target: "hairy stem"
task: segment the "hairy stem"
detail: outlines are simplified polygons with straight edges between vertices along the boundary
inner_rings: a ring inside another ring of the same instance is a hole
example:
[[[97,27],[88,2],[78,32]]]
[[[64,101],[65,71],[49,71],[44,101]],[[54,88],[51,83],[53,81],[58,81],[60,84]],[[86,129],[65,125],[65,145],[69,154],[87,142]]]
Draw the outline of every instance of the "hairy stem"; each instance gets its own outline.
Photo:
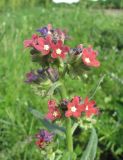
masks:
[[[73,144],[72,131],[72,127],[71,120],[72,119],[68,118],[66,120],[66,137],[67,149],[69,152],[73,152]]]
[[[73,152],[73,144],[72,131],[72,127],[71,118],[66,118],[66,145],[67,149],[69,152]],[[61,99],[66,98],[67,98],[67,95],[65,87],[63,85],[58,89],[60,90],[58,90],[61,97]]]

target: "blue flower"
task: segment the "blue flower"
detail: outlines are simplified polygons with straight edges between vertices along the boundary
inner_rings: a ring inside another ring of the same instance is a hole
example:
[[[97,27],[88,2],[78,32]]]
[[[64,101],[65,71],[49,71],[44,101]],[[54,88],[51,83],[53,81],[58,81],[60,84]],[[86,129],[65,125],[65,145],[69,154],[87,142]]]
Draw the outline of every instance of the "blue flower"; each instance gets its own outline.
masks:
[[[47,36],[48,32],[48,28],[46,27],[42,27],[44,28],[37,29],[37,32],[40,32],[42,36]]]
[[[40,131],[36,136],[36,138],[41,139],[43,139],[44,142],[51,142],[53,138],[54,134],[53,136],[53,133],[51,133],[46,130],[43,129],[41,130]]]

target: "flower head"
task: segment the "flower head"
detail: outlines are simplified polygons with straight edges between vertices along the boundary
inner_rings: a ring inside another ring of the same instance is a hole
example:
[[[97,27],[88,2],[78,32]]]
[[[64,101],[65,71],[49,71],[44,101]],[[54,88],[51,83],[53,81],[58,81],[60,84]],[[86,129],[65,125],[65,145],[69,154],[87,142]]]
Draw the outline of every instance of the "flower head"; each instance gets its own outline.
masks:
[[[61,117],[61,113],[59,109],[58,108],[52,109],[54,108],[50,109],[46,116],[46,119],[53,121],[57,120],[55,119],[60,119]]]
[[[56,101],[54,100],[49,100],[48,103],[48,109],[51,110],[56,108],[57,106]]]
[[[50,36],[45,37],[47,38],[38,37],[37,42],[37,44],[34,44],[34,48],[39,51],[42,52],[43,55],[45,55],[49,54],[51,46],[50,48],[51,39]]]
[[[93,100],[89,101],[89,99],[87,96],[84,101],[84,104],[82,104],[82,111],[85,112],[86,116],[89,117],[93,115],[94,115],[98,114],[98,110],[95,106],[96,102]]]
[[[52,51],[52,55],[51,53],[52,58],[56,58],[60,57],[64,59],[66,56],[66,55],[69,51],[69,47],[62,44],[64,43],[60,40],[58,40],[58,42],[56,44],[52,42],[51,45]]]
[[[37,32],[40,32],[42,36],[46,36],[48,32],[48,28],[46,27],[42,27],[44,28],[37,29]]]
[[[33,34],[31,39],[25,40],[24,42],[24,46],[25,48],[30,47],[35,47],[33,46],[37,43],[38,35],[37,34]]]
[[[47,132],[49,131],[42,129],[44,130],[40,130],[40,131],[37,135],[36,133],[36,138],[39,140],[36,141],[36,145],[41,148],[44,148],[45,145],[53,140],[53,135],[54,137],[53,133]]]
[[[61,113],[57,106],[56,101],[55,100],[51,100],[49,101],[48,102],[48,110],[49,110],[47,114],[46,115],[46,119],[53,121],[57,119],[60,119],[61,117]]]
[[[45,37],[49,34],[51,34],[50,29],[51,31],[52,27],[51,24],[48,24],[48,26],[40,28],[41,29],[37,29],[37,32],[40,32],[43,37]]]
[[[29,83],[33,82],[37,82],[39,78],[39,76],[32,71],[26,74],[26,78],[27,78],[25,82]]]
[[[91,67],[91,66],[94,67],[99,67],[100,66],[100,62],[96,59],[97,54],[98,53],[91,48],[93,47],[87,47],[89,48],[84,48],[82,54],[82,60],[84,64]]]
[[[72,117],[70,116],[75,117],[80,117],[81,116],[81,112],[82,108],[81,110],[82,105],[80,103],[80,98],[77,96],[75,96],[72,100],[72,101],[67,104],[67,107],[68,109],[65,114],[66,117]]]

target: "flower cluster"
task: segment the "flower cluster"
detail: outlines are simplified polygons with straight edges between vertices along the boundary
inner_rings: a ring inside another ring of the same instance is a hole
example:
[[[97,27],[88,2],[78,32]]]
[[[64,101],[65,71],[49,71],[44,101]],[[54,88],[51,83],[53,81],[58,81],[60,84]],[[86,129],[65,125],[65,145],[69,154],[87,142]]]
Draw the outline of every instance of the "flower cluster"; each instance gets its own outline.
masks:
[[[67,100],[62,100],[62,101],[58,106],[55,100],[49,100],[48,103],[48,108],[49,110],[46,116],[46,118],[52,121],[57,120],[55,119],[59,119],[65,116],[66,117],[72,117],[76,118],[81,117],[83,113],[85,114],[87,118],[91,117],[93,115],[97,115],[98,113],[98,109],[94,106],[96,106],[96,102],[93,100],[89,100],[89,99],[87,96],[83,101],[81,97],[76,96],[72,98],[73,99],[69,101]]]
[[[66,33],[62,31],[59,29],[52,29],[51,25],[46,26],[48,27],[44,27],[42,28],[37,30],[41,35],[36,34],[32,35],[32,38],[24,41],[24,45],[27,49],[27,47],[31,47],[34,51],[35,50],[40,53],[41,51],[42,55],[41,53],[42,56],[51,55],[52,58],[55,59],[59,57],[63,58],[63,60],[66,56],[66,55],[69,51],[69,47],[64,45],[64,41],[66,38]]]
[[[43,148],[49,143],[53,140],[53,135],[54,137],[53,133],[51,133],[46,130],[40,130],[40,131],[37,135],[36,133],[36,137],[38,140],[37,139],[36,144],[39,148]]]
[[[82,44],[78,45],[76,48],[72,48],[68,46],[64,45],[65,40],[69,38],[66,37],[68,37],[65,31],[63,31],[60,29],[55,29],[49,24],[48,26],[41,28],[37,30],[40,34],[41,35],[35,34],[33,34],[31,39],[25,40],[24,43],[25,48],[29,47],[30,48],[31,48],[30,54],[31,53],[34,60],[35,58],[37,59],[35,60],[42,64],[42,59],[46,61],[44,62],[52,62],[56,59],[60,58],[64,60],[68,63],[72,56],[73,57],[74,55],[74,59],[76,59],[78,55],[80,59],[81,57],[81,61],[85,66],[90,67],[98,67],[100,66],[100,62],[96,58],[98,54],[96,50],[95,52],[91,46],[84,48]],[[49,63],[45,63],[45,65],[49,65]]]

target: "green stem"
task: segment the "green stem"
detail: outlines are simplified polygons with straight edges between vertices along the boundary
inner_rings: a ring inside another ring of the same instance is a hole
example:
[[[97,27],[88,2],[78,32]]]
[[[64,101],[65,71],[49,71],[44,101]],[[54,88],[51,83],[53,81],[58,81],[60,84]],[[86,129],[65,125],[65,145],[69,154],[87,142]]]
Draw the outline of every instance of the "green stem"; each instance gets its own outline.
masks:
[[[66,118],[66,141],[67,149],[69,152],[73,152],[73,145],[72,130],[72,125],[71,118]],[[59,93],[61,97],[61,99],[66,98],[67,98],[67,95],[65,87],[62,85],[59,89]]]
[[[68,118],[66,120],[66,139],[67,145],[67,149],[69,152],[73,152],[73,144],[72,131],[72,127],[71,120],[72,119]]]

